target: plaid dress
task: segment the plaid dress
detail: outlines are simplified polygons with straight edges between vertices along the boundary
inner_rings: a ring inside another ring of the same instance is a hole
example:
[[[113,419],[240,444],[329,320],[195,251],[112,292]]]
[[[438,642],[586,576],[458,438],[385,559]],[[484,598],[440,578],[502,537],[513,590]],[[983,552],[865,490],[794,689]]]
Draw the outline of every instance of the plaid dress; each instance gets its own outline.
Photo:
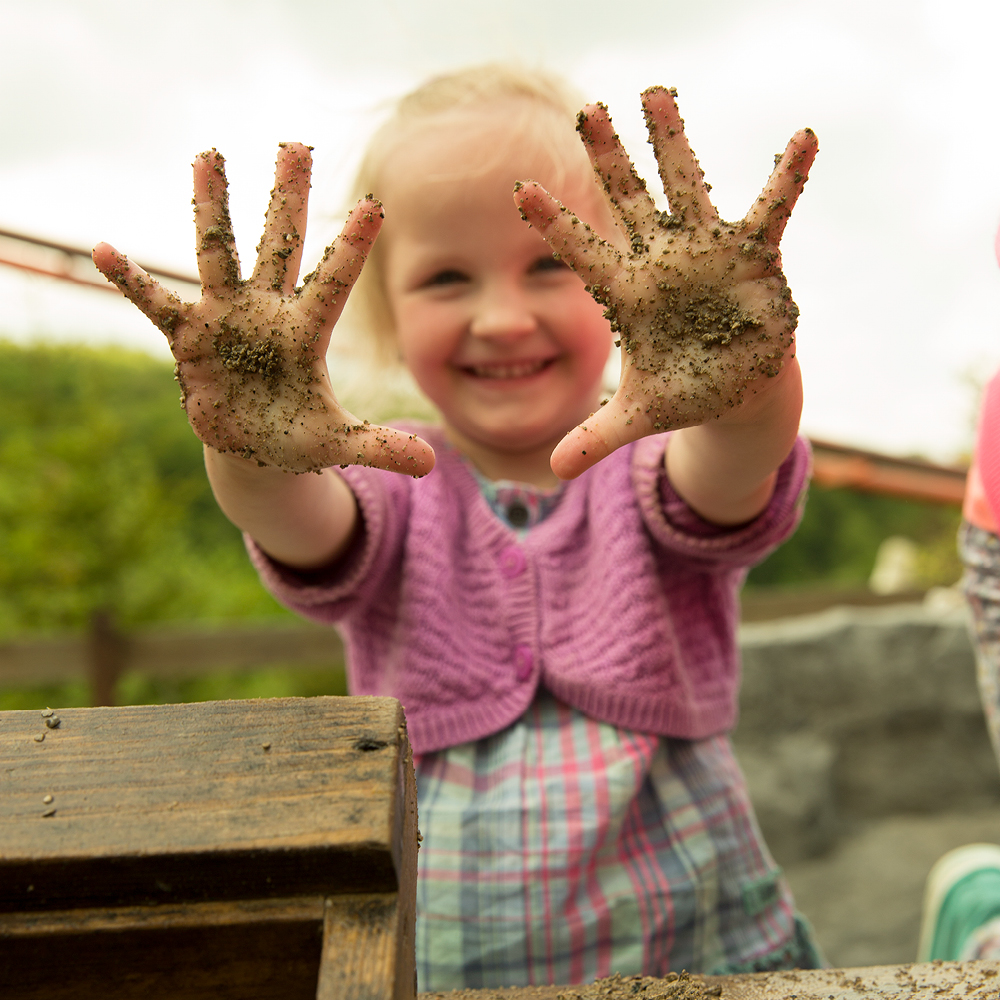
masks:
[[[690,742],[628,731],[590,718],[541,689],[529,710],[512,726],[488,738],[415,757],[422,844],[419,853],[416,948],[419,990],[585,983],[614,973],[662,975],[671,970],[723,973],[822,965],[804,920],[796,913],[787,886],[761,838],[743,779],[726,735]],[[477,476],[484,494],[497,515],[523,535],[558,503],[558,493],[511,483],[492,483]]]

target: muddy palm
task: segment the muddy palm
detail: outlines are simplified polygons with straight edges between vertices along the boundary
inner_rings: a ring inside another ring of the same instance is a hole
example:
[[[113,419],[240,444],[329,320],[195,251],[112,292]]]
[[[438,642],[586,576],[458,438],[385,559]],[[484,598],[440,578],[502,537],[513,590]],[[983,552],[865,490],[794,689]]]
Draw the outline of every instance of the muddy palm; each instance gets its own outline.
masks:
[[[601,238],[537,184],[525,183],[515,195],[524,217],[540,231],[551,247],[582,277],[592,295],[604,305],[624,351],[620,386],[610,401],[564,439],[553,454],[552,466],[561,477],[575,476],[621,445],[650,433],[696,425],[712,419],[724,420],[781,375],[794,350],[798,312],[781,269],[779,243],[786,223],[805,182],[817,149],[816,136],[808,129],[796,133],[776,163],[770,178],[746,216],[735,224],[721,220],[709,197],[710,188],[686,139],[673,91],[654,87],[643,94],[644,112],[670,211],[660,212],[622,147],[603,104],[590,106],[580,113],[578,126],[622,235],[619,247]]]
[[[223,157],[214,150],[200,154],[194,162],[194,203],[201,299],[192,303],[183,302],[108,244],[99,244],[94,251],[95,265],[165,334],[175,358],[184,409],[197,436],[210,447],[291,472],[309,472],[336,465],[361,464],[419,475],[433,467],[433,450],[419,438],[359,420],[338,405],[325,362],[331,333],[382,223],[381,204],[367,197],[353,209],[341,234],[326,251],[317,268],[297,286],[305,231],[311,162],[309,148],[288,142],[279,148],[275,178],[255,268],[250,279],[242,279],[228,208],[228,194]]]

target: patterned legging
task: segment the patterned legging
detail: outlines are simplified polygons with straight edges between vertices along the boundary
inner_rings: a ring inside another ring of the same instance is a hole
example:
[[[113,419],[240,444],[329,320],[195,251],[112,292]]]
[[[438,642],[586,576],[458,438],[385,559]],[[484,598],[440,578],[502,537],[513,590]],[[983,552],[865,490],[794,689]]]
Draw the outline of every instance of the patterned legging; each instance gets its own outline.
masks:
[[[1000,764],[1000,537],[963,521],[958,540],[959,550],[966,567],[962,585],[972,613],[978,682],[983,706],[992,743]]]

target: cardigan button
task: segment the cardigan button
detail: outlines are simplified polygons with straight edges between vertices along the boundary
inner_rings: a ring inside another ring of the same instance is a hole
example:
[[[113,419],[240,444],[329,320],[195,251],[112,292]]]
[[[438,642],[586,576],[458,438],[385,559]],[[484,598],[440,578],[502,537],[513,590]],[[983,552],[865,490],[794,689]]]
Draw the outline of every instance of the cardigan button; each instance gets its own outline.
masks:
[[[514,659],[516,670],[516,680],[520,682],[526,681],[531,676],[533,664],[533,655],[530,647],[523,645],[517,645],[514,651]]]
[[[523,551],[516,545],[506,546],[500,553],[499,560],[500,573],[507,579],[512,579],[522,574],[526,567],[526,558]]]

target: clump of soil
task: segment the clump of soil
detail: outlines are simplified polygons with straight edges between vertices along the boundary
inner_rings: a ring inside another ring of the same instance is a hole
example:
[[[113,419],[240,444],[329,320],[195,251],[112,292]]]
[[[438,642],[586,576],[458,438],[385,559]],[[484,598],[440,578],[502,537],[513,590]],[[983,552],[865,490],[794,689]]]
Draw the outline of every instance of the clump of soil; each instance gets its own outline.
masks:
[[[628,306],[612,299],[607,288],[589,286],[590,294],[603,306],[630,368],[643,387],[647,403],[645,411],[657,431],[684,424],[699,409],[706,415],[739,406],[749,385],[760,377],[771,378],[778,374],[793,345],[799,312],[779,271],[773,278],[780,282],[776,295],[755,315],[732,296],[722,282],[691,282],[684,274],[667,274],[655,281],[655,295],[639,298]],[[677,402],[683,403],[683,413],[675,412]]]
[[[249,342],[239,332],[223,327],[223,332],[213,337],[213,345],[226,369],[238,375],[259,375],[266,386],[273,392],[277,392],[283,372],[280,331],[272,331],[271,336],[255,342]]]
[[[724,296],[707,293],[700,295],[696,295],[690,298],[684,312],[684,318],[693,334],[704,344],[728,345],[733,338],[746,330],[760,326],[760,322],[730,299]]]
[[[674,347],[685,344],[728,345],[736,336],[760,327],[762,322],[740,306],[720,287],[707,284],[695,284],[687,288],[660,279],[657,283],[658,301],[645,317],[637,316],[630,322],[623,321],[620,308],[608,303],[606,314],[615,332],[620,332],[625,352],[634,356],[633,363],[643,371],[661,372]],[[644,327],[640,336],[634,335],[636,326]]]

